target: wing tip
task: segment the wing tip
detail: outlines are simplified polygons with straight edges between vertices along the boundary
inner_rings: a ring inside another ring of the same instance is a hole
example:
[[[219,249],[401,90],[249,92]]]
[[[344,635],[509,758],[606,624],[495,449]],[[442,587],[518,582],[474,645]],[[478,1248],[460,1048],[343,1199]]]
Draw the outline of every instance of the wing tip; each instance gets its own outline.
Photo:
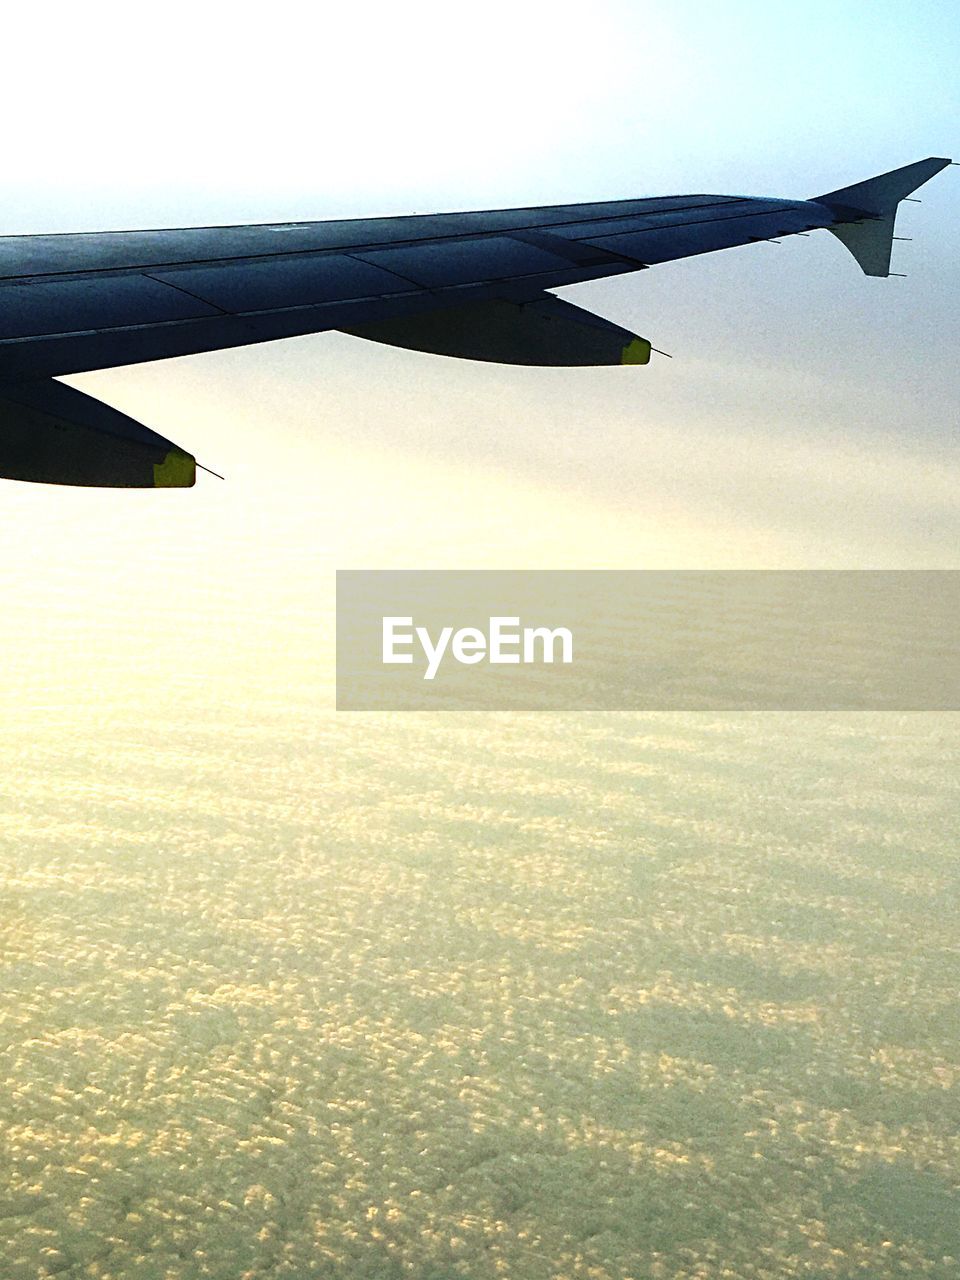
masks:
[[[952,163],[951,159],[940,157],[929,157],[850,185],[812,198],[813,202],[849,213],[856,212],[876,217],[892,214],[900,202]]]
[[[816,202],[829,209],[835,220],[827,229],[842,242],[867,276],[886,278],[890,275],[890,264],[896,214],[899,203],[954,161],[943,157],[928,157],[902,167],[815,198]]]

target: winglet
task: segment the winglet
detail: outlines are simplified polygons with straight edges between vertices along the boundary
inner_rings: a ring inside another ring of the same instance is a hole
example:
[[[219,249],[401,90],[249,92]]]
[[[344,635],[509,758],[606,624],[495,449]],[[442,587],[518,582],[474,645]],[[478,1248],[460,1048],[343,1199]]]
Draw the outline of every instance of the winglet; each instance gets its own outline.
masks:
[[[815,202],[880,217],[894,212],[898,203],[950,164],[951,159],[931,157],[838,190],[814,197]]]
[[[890,274],[889,270],[896,213],[899,202],[951,163],[949,159],[931,157],[861,182],[813,198],[814,202],[824,205],[836,216],[837,222],[828,228],[845,245],[867,275],[885,277]]]

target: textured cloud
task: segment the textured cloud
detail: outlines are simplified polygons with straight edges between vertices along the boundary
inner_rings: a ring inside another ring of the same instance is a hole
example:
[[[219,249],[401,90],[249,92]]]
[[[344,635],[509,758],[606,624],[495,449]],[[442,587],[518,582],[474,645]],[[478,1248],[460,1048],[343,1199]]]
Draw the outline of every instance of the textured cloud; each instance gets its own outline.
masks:
[[[960,1246],[956,1192],[959,1150],[950,1124],[960,1080],[951,832],[957,823],[956,717],[444,717],[347,717],[258,705],[212,707],[197,717],[106,708],[95,731],[75,712],[43,728],[15,723],[2,741],[4,990],[2,1259],[4,1277],[335,1276],[747,1277],[950,1274]]]

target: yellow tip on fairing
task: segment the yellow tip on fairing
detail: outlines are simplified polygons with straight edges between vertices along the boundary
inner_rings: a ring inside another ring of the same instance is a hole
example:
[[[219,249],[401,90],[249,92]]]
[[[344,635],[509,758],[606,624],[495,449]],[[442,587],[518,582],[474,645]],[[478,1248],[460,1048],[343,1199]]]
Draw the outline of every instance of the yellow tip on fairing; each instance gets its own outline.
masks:
[[[650,342],[641,338],[635,338],[622,349],[621,360],[621,365],[644,365],[649,363],[652,348]]]
[[[161,463],[153,465],[154,487],[192,487],[196,480],[196,462],[194,457],[178,449],[171,449]]]

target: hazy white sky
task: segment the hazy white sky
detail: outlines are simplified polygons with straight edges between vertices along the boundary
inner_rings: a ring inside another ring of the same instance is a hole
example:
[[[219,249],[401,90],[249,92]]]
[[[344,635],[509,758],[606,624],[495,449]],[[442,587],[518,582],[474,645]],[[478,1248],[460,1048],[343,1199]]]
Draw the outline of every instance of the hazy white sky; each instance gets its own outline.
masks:
[[[908,11],[891,0],[838,4],[817,0],[792,11],[753,0],[684,0],[667,7],[637,0],[601,0],[591,5],[491,0],[480,9],[439,3],[341,5],[276,3],[256,10],[218,3],[136,6],[94,3],[17,8],[7,19],[8,64],[1,91],[12,127],[5,143],[9,229],[94,226],[110,221],[224,220],[397,211],[453,205],[621,196],[632,191],[718,189],[812,194],[848,179],[926,154],[950,154],[960,102],[955,70],[960,56],[960,24],[951,6],[932,0],[914,0]]]
[[[551,371],[506,369],[389,350],[336,334],[80,377],[75,383],[141,419],[229,476],[184,493],[117,494],[0,484],[0,549],[6,610],[0,653],[15,655],[24,680],[108,680],[112,663],[168,684],[247,650],[307,660],[321,640],[336,566],[955,566],[960,524],[960,455],[956,442],[960,179],[949,169],[903,211],[897,257],[907,280],[870,281],[828,234],[698,258],[569,292],[674,354],[643,369]],[[765,3],[493,3],[477,8],[438,4],[339,6],[59,5],[17,10],[8,18],[5,78],[5,233],[294,219],[703,191],[808,196],[928,155],[958,155],[960,24],[949,5],[885,3],[809,4],[789,12]],[[74,649],[76,672],[58,656],[60,639],[83,632],[93,638]]]

